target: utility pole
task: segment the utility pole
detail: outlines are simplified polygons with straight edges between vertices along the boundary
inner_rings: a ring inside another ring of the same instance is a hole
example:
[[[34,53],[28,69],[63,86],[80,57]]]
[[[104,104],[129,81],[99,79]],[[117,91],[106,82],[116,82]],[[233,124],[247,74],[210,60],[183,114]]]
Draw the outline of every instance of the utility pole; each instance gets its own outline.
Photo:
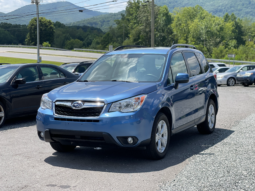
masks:
[[[31,1],[32,4],[36,4],[37,16],[37,63],[40,63],[41,62],[40,53],[40,42],[39,29],[40,31],[39,26],[39,7],[40,1],[43,1],[41,0],[31,0]]]
[[[152,0],[152,4],[151,17],[151,47],[152,47],[156,46],[154,45],[155,39],[154,40],[155,36],[154,32],[155,28],[155,9],[154,5],[155,7],[154,0]]]

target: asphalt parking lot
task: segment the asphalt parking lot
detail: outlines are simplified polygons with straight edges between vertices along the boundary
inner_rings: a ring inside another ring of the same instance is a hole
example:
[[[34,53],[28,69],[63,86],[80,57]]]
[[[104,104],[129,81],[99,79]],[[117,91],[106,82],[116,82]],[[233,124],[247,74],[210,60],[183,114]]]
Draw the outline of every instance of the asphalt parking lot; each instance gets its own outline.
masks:
[[[210,135],[200,135],[194,127],[172,137],[171,142],[171,147],[166,157],[163,160],[157,161],[148,160],[143,149],[130,150],[116,149],[110,149],[96,150],[89,148],[79,148],[71,153],[57,153],[51,149],[50,145],[39,140],[36,134],[36,126],[35,117],[18,118],[7,121],[6,125],[0,129],[0,189],[4,191],[7,190],[175,190],[255,190],[254,180],[255,150],[252,146],[255,142],[255,134],[251,133],[255,126],[255,112],[254,108],[255,100],[255,86],[251,86],[247,88],[240,86],[231,87],[223,86],[218,88],[220,99],[220,108],[217,118],[216,131]]]

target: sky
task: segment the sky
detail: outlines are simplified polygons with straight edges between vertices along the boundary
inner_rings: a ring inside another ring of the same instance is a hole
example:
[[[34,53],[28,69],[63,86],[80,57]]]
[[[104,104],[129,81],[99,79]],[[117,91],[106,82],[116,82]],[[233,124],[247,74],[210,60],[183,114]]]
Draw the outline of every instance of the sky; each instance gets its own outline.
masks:
[[[0,0],[0,12],[7,13],[17,9],[25,5],[31,4],[31,0]],[[93,5],[99,3],[108,2],[112,0],[43,0],[43,4],[48,3],[64,1],[68,1],[78,6],[85,7],[86,9],[86,6]],[[96,11],[109,12],[117,12],[121,11],[125,9],[126,3],[123,3],[113,6],[114,3],[109,3],[111,4],[104,4],[106,9],[98,10]],[[128,0],[126,0],[118,0],[118,2],[124,2]]]

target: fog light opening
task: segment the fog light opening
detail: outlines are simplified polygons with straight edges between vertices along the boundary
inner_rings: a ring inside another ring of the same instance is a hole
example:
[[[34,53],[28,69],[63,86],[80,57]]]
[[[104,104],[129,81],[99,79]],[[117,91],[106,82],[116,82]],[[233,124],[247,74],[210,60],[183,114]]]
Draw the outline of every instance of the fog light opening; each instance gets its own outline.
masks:
[[[41,138],[44,138],[44,132],[41,132],[40,134]]]
[[[133,144],[134,141],[132,137],[128,137],[127,141],[129,144]]]

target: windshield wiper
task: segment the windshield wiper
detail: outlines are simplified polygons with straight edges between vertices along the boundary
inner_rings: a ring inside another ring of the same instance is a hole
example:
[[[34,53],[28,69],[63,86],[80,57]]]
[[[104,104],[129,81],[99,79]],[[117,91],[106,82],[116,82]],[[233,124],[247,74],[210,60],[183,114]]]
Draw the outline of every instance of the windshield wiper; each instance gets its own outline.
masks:
[[[87,80],[80,80],[77,82],[90,82]]]
[[[131,81],[117,80],[110,80],[113,82],[122,82],[133,83],[137,83],[137,81]]]

